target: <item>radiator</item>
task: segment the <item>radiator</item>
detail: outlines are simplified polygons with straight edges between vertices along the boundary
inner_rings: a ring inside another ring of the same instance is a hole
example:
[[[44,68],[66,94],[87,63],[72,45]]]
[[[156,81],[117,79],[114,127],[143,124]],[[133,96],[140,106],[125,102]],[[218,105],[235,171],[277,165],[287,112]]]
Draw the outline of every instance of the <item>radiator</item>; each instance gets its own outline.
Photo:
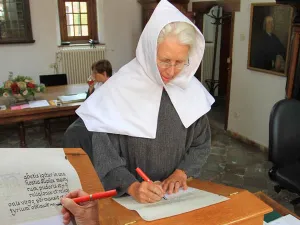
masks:
[[[201,79],[202,84],[208,89],[208,88],[205,82],[206,79],[211,79],[212,75],[213,64],[214,50],[214,43],[206,43],[205,45],[205,49],[203,58],[202,62]]]
[[[91,73],[91,67],[93,63],[99,60],[105,59],[105,47],[87,48],[86,47],[80,48],[76,48],[66,47],[60,49],[57,53],[57,58],[59,58],[59,66],[61,72],[67,74],[68,84],[73,84],[86,83],[87,79]]]

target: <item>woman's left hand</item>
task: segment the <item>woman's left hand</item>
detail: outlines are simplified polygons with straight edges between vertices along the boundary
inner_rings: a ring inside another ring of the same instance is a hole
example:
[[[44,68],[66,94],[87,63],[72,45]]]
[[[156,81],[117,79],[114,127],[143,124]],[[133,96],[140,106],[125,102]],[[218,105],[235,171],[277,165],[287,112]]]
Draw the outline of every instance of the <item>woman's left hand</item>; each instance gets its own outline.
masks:
[[[187,176],[182,170],[176,169],[167,179],[162,182],[162,184],[163,190],[169,194],[176,193],[179,191],[179,188],[183,188],[185,190],[188,188],[187,183]]]

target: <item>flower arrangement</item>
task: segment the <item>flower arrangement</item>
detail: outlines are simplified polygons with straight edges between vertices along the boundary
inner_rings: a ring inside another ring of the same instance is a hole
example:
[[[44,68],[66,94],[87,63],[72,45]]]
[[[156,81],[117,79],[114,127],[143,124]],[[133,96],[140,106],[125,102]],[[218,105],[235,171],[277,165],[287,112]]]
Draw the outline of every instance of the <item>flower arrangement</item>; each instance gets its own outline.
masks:
[[[23,99],[27,100],[31,97],[35,98],[34,97],[36,93],[43,92],[45,91],[45,85],[41,84],[35,84],[34,80],[30,77],[26,76],[17,76],[13,80],[11,76],[10,79],[4,82],[3,87],[0,87],[0,96],[9,97],[15,97],[16,99],[21,98],[25,98]]]

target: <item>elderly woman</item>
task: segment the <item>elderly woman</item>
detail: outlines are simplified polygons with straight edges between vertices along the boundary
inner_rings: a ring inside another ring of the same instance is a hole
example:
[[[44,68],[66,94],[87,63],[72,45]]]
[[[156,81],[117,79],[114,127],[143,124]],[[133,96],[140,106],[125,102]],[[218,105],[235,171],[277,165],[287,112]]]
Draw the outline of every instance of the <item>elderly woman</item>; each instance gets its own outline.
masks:
[[[138,44],[135,58],[121,69],[82,104],[77,113],[83,120],[88,130],[95,132],[92,139],[93,145],[93,164],[106,190],[117,188],[119,196],[127,193],[140,203],[152,203],[160,200],[166,192],[171,193],[177,192],[181,188],[187,189],[187,177],[199,177],[202,167],[206,161],[210,151],[211,134],[208,120],[205,114],[209,111],[214,100],[199,81],[194,76],[199,66],[203,56],[205,42],[202,34],[188,19],[166,0],[162,0],[158,5],[142,34]],[[144,182],[135,171],[137,167],[141,168],[152,181],[161,181],[161,184]]]

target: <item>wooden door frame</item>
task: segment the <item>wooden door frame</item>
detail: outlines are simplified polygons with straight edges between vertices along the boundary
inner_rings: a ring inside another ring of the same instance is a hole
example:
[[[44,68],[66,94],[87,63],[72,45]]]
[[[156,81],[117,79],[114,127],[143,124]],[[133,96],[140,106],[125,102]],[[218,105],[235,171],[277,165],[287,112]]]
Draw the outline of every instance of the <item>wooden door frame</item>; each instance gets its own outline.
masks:
[[[223,3],[221,6],[228,12],[232,12],[231,23],[230,47],[230,56],[229,54],[230,60],[231,60],[229,65],[228,66],[229,70],[228,75],[228,84],[226,92],[226,105],[224,123],[224,130],[227,130],[228,128],[229,107],[230,103],[231,78],[232,76],[232,65],[233,45],[234,29],[235,17],[235,13],[236,11],[240,11],[240,1],[239,0],[229,3]],[[200,25],[199,29],[203,31],[203,16],[204,14],[209,12],[211,8],[215,6],[220,5],[220,2],[216,0],[212,1],[198,2],[193,2],[192,7],[193,12],[199,15],[198,20],[199,18],[202,22],[202,28]],[[201,66],[202,68],[202,63]]]
[[[290,66],[287,84],[287,98],[289,99],[293,98],[292,97],[294,86],[294,82],[296,70],[298,62],[298,58],[300,41],[300,26],[296,26],[293,30],[294,37],[292,45],[292,52],[291,57]]]
[[[231,29],[230,46],[230,56],[229,54],[230,59],[230,63],[228,67],[228,69],[231,71],[229,72],[228,73],[227,89],[226,92],[226,102],[225,119],[225,124],[224,129],[227,130],[228,128],[229,109],[230,103],[230,97],[231,86],[232,70],[232,66],[233,48],[233,44],[234,30],[235,18],[235,14],[233,11],[231,18],[231,25],[232,23]]]

